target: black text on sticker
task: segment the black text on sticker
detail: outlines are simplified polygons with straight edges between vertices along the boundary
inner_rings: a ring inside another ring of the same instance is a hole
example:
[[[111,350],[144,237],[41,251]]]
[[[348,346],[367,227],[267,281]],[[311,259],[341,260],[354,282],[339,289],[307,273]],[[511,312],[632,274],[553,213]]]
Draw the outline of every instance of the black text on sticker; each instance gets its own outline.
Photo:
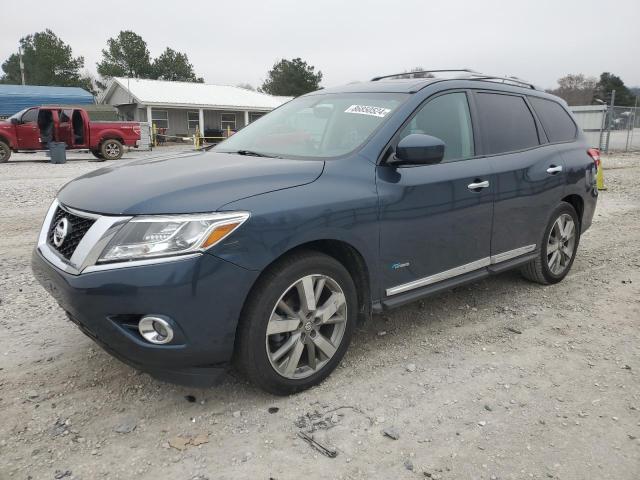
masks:
[[[346,109],[344,113],[351,113],[369,115],[379,117],[385,117],[390,111],[390,109],[381,107],[370,106],[358,105],[352,105]]]

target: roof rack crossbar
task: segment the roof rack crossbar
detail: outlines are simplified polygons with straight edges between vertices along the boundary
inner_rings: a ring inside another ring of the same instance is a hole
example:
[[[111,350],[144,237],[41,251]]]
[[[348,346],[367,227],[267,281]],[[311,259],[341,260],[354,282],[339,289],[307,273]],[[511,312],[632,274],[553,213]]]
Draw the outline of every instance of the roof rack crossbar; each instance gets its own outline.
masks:
[[[416,74],[421,75],[426,74],[452,72],[457,73],[463,73],[456,79],[462,79],[484,81],[500,81],[503,83],[510,83],[514,85],[521,86],[536,90],[538,89],[531,83],[517,77],[513,77],[497,76],[480,73],[470,69],[440,69],[438,70],[424,70],[409,72],[405,72],[382,76],[375,77],[370,81],[377,81],[390,78],[406,76],[410,78]],[[417,77],[421,79],[425,77]]]
[[[469,69],[439,69],[437,70],[421,70],[408,72],[404,72],[387,75],[374,77],[370,81],[378,81],[386,78],[390,78],[402,76],[406,75],[427,74],[432,73],[455,72],[461,72],[473,74],[479,74],[473,70]]]

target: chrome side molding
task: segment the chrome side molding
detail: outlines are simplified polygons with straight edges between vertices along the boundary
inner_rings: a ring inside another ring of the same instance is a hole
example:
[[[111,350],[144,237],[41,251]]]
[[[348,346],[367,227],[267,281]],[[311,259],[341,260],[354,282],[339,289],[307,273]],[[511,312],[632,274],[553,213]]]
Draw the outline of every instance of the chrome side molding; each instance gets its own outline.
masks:
[[[386,295],[390,296],[394,295],[418,288],[426,286],[486,267],[490,265],[500,263],[520,256],[535,250],[536,245],[532,244],[495,255],[477,260],[436,274],[393,287],[386,289]]]

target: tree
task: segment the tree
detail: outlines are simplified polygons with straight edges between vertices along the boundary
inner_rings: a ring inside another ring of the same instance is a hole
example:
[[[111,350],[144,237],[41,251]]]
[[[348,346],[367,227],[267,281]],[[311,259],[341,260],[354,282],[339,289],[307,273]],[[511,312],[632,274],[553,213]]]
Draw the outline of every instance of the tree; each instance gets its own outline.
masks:
[[[273,68],[268,73],[268,77],[264,82],[259,90],[272,95],[287,96],[298,96],[313,91],[318,90],[323,76],[321,71],[315,72],[315,67],[308,64],[300,58],[295,58],[291,60],[283,59],[274,64]]]
[[[600,79],[597,83],[596,88],[596,95],[599,99],[608,103],[611,99],[611,91],[615,89],[615,105],[626,106],[633,106],[635,102],[635,97],[631,91],[625,86],[621,78],[609,72],[604,72],[600,75]]]
[[[197,78],[193,70],[193,66],[189,61],[187,55],[183,53],[175,51],[168,46],[163,53],[153,61],[152,67],[153,73],[153,78],[165,80],[204,83],[204,78]]]
[[[152,61],[147,45],[141,36],[131,31],[121,31],[118,36],[107,40],[107,49],[102,50],[102,59],[97,65],[97,70],[101,77],[106,80],[117,76],[124,77],[158,79],[173,81],[180,81],[204,83],[204,79],[195,75],[193,67],[185,53],[178,52],[168,47],[162,54]],[[101,88],[105,88],[106,82],[97,82]]]
[[[131,31],[121,31],[118,36],[107,40],[107,48],[102,50],[102,60],[97,63],[97,71],[104,78],[108,79],[112,77],[122,76],[138,78],[151,78],[153,73],[149,50],[145,41],[138,35]]]
[[[255,89],[251,84],[247,83],[240,83],[236,85],[237,87],[252,91],[255,91]]]
[[[405,72],[392,78],[404,79],[417,78],[434,78],[434,75],[428,72],[425,72],[423,67],[418,67],[413,68],[408,71],[405,70]]]
[[[548,92],[563,98],[569,105],[592,105],[596,89],[597,80],[592,77],[586,77],[582,74],[569,74],[557,80],[559,87]]]
[[[25,73],[25,83],[29,85],[60,86],[68,86],[81,87],[93,92],[91,79],[81,74],[80,69],[84,67],[84,60],[82,56],[74,57],[70,46],[66,44],[50,30],[48,29],[43,32],[38,32],[22,38],[20,42]],[[13,53],[2,65],[3,75],[0,79],[0,83],[11,84],[22,84],[18,53]]]

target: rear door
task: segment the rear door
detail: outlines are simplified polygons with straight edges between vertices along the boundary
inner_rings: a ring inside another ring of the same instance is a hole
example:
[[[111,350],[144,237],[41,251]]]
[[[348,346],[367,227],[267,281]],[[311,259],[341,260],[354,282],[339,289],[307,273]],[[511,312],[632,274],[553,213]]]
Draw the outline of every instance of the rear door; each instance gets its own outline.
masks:
[[[377,186],[380,204],[380,246],[382,279],[387,297],[428,286],[485,267],[489,264],[493,192],[493,178],[488,158],[478,158],[467,91],[445,93],[428,99],[402,129],[392,143],[396,145],[401,138],[412,133],[425,133],[439,138],[445,142],[445,157],[440,164],[401,167],[383,164],[377,167]]]
[[[19,124],[15,126],[19,149],[33,150],[42,148],[40,141],[40,133],[37,121],[39,108],[33,108],[26,111],[22,116]]]
[[[548,143],[546,137],[525,96],[500,92],[478,91],[474,93],[483,142],[482,150],[487,157],[495,174],[495,196],[491,248],[491,263],[500,263],[534,251],[538,248],[551,213],[562,197],[564,189],[563,160],[556,148]]]

